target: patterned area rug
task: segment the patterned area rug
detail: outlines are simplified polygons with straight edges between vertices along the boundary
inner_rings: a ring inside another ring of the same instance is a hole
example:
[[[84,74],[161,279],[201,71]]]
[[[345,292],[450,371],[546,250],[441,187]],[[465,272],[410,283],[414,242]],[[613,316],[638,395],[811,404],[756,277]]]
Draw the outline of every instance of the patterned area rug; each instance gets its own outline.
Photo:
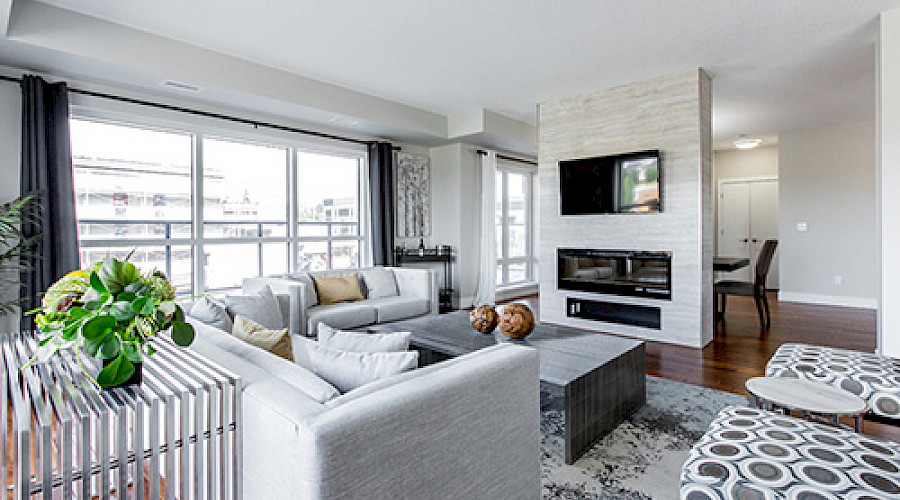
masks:
[[[647,404],[600,441],[572,465],[565,465],[562,439],[564,423],[562,395],[542,384],[542,479],[544,499],[623,500],[627,499],[652,500],[678,499],[681,468],[689,453],[691,446],[700,438],[719,411],[727,405],[747,405],[746,398],[738,395],[648,376],[647,381]]]

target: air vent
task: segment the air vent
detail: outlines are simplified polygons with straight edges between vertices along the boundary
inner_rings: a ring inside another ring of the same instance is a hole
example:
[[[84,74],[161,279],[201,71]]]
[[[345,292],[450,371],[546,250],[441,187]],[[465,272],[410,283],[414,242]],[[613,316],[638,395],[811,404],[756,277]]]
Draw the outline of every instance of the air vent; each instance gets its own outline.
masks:
[[[192,84],[170,80],[162,81],[162,85],[165,86],[182,91],[191,92],[199,92],[201,89],[201,87]]]

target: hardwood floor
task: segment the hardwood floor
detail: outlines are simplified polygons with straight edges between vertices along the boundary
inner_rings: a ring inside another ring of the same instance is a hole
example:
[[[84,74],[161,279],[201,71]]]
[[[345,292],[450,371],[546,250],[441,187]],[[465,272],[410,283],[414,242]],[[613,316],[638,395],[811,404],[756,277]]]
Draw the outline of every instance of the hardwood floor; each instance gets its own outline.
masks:
[[[702,350],[655,342],[647,342],[647,374],[734,393],[747,395],[744,384],[748,378],[763,375],[766,362],[780,345],[787,342],[807,343],[870,352],[876,349],[876,312],[872,310],[778,302],[774,293],[770,293],[769,300],[772,312],[772,325],[768,332],[760,333],[756,310],[752,298],[729,297],[725,322],[717,324],[715,339]],[[865,421],[864,433],[900,442],[900,427]],[[527,303],[536,313],[538,309],[537,295],[513,300]]]

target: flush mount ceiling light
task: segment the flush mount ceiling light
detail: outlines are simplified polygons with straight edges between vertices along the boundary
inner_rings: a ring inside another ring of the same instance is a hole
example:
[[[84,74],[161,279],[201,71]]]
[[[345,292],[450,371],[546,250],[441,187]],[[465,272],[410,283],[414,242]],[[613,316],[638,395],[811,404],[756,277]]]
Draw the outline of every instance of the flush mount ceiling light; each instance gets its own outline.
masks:
[[[172,80],[166,80],[160,83],[162,86],[167,87],[178,90],[188,92],[200,92],[202,89],[198,86],[193,84]]]
[[[755,148],[760,145],[762,141],[761,139],[749,138],[744,134],[740,134],[737,139],[733,141],[734,147],[740,149],[751,149]]]

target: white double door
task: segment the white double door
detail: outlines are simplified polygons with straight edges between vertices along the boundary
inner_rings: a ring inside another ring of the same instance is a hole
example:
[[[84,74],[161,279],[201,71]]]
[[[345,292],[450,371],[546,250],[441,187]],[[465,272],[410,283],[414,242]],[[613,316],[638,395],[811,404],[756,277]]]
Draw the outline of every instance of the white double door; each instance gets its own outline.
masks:
[[[727,257],[746,257],[750,259],[750,266],[730,273],[720,273],[719,279],[753,281],[757,257],[766,239],[778,239],[778,180],[771,178],[760,179],[722,180],[719,184],[717,244],[717,255]],[[770,289],[778,289],[778,252],[777,249],[768,275],[766,287]]]

